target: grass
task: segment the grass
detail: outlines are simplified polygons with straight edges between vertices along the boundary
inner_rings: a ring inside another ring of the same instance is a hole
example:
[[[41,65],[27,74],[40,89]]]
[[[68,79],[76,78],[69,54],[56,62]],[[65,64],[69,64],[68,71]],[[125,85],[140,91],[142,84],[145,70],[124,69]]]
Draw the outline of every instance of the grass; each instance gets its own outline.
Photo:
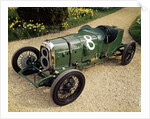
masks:
[[[141,24],[139,20],[141,19],[141,15],[139,15],[133,22],[130,27],[129,30],[129,32],[133,39],[137,42],[139,42],[137,43],[141,45]]]

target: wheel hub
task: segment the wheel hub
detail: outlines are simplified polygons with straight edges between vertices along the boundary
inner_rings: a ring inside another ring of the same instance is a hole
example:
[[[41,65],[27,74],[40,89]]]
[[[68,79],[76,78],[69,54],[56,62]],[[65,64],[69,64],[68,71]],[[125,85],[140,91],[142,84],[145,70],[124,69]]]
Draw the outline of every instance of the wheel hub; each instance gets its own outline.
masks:
[[[65,88],[70,89],[72,87],[71,83],[68,83],[64,85]]]
[[[72,87],[73,88],[75,86],[75,82],[73,78],[69,78],[71,79],[68,79],[66,83],[63,85],[63,87],[60,92],[61,94],[65,94],[70,93]]]
[[[31,55],[26,55],[22,57],[21,62],[21,66],[24,68],[28,66],[28,65],[33,63],[35,59],[35,56]]]

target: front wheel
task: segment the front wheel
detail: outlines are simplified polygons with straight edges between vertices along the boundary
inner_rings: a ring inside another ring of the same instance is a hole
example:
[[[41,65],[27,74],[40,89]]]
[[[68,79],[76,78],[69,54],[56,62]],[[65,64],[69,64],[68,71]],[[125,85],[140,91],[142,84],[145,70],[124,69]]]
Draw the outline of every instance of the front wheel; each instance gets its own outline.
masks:
[[[120,60],[122,60],[122,64],[125,65],[129,64],[131,61],[135,53],[136,46],[135,42],[130,42],[132,43],[127,44],[124,50],[122,55],[122,59]]]
[[[32,65],[36,63],[38,61],[39,57],[39,50],[37,50],[37,49],[33,47],[28,46],[26,47],[21,48],[15,52],[12,58],[12,66],[13,68],[17,73],[22,69],[32,64]],[[28,70],[27,70],[22,74],[26,75],[35,73],[35,70],[30,69]]]
[[[72,70],[68,70],[59,75],[54,81],[51,88],[51,97],[55,104],[60,105],[58,106],[63,106],[68,104],[72,102],[79,97],[79,96],[83,90],[85,85],[85,78],[83,74],[78,70],[74,69],[70,69]]]

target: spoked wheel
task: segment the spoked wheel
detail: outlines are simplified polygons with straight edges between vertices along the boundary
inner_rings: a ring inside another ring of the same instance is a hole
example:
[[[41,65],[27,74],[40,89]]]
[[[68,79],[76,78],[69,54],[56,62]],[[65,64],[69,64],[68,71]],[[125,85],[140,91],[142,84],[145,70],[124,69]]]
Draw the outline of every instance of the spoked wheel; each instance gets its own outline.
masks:
[[[33,65],[38,61],[39,57],[39,50],[36,49],[36,48],[28,46],[29,47],[24,47],[20,49],[15,52],[12,58],[12,64],[13,68],[17,73],[22,69],[30,65]],[[22,74],[26,75],[35,73],[35,70],[31,69],[27,70]]]
[[[132,42],[128,44],[127,45],[124,50],[122,56],[122,64],[125,65],[129,64],[131,61],[135,53],[136,46],[135,42]]]
[[[76,99],[77,99],[79,95],[80,95],[84,88],[85,82],[85,78],[83,74],[78,70],[74,69],[70,69],[72,70],[68,70],[59,75],[54,81],[51,88],[51,95],[52,99],[54,102],[56,104],[60,106],[66,105],[72,102]]]

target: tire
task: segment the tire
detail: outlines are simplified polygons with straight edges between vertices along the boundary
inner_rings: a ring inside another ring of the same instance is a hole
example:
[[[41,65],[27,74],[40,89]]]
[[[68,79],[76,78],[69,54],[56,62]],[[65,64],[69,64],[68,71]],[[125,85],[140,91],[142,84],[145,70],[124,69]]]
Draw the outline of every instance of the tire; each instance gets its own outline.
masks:
[[[37,59],[33,62],[37,62],[37,61],[39,58],[39,50],[37,50],[37,49],[33,47],[28,46],[26,47],[21,48],[15,52],[12,58],[12,66],[13,68],[17,73],[23,68],[25,68],[25,66],[22,66],[22,65],[21,63],[22,68],[18,65],[18,62],[17,62],[19,59],[19,56],[24,53],[28,51],[34,53],[31,55],[29,54],[29,56],[30,56],[33,58],[36,56]],[[31,70],[27,70],[22,74],[26,75],[35,73],[35,69],[34,71],[30,69]],[[22,62],[23,63],[23,58],[26,56],[27,58],[28,55],[25,55],[25,56],[20,59]],[[23,65],[25,65],[27,66],[27,64],[25,61],[26,64]],[[26,61],[28,60],[26,57]],[[35,54],[35,56],[32,55]]]
[[[130,63],[135,53],[136,46],[135,42],[130,42],[132,43],[127,44],[123,52],[121,61],[122,63],[122,65],[126,65]]]
[[[72,102],[77,99],[83,90],[85,85],[85,78],[83,74],[78,70],[74,69],[70,69],[72,70],[68,70],[59,75],[54,81],[51,88],[50,94],[52,99],[54,103],[60,106],[63,106],[68,104]],[[77,86],[74,92],[70,95],[70,91],[73,91],[73,89],[75,87],[75,83],[73,88],[73,86],[74,85],[70,83],[72,83],[75,78],[73,80],[73,77],[76,77],[78,80],[79,81]],[[62,94],[62,96],[68,94],[69,94],[69,96],[65,98],[60,97]],[[68,84],[70,84],[69,87],[70,85],[69,89],[67,86],[68,86]],[[71,82],[70,81],[71,79]]]

